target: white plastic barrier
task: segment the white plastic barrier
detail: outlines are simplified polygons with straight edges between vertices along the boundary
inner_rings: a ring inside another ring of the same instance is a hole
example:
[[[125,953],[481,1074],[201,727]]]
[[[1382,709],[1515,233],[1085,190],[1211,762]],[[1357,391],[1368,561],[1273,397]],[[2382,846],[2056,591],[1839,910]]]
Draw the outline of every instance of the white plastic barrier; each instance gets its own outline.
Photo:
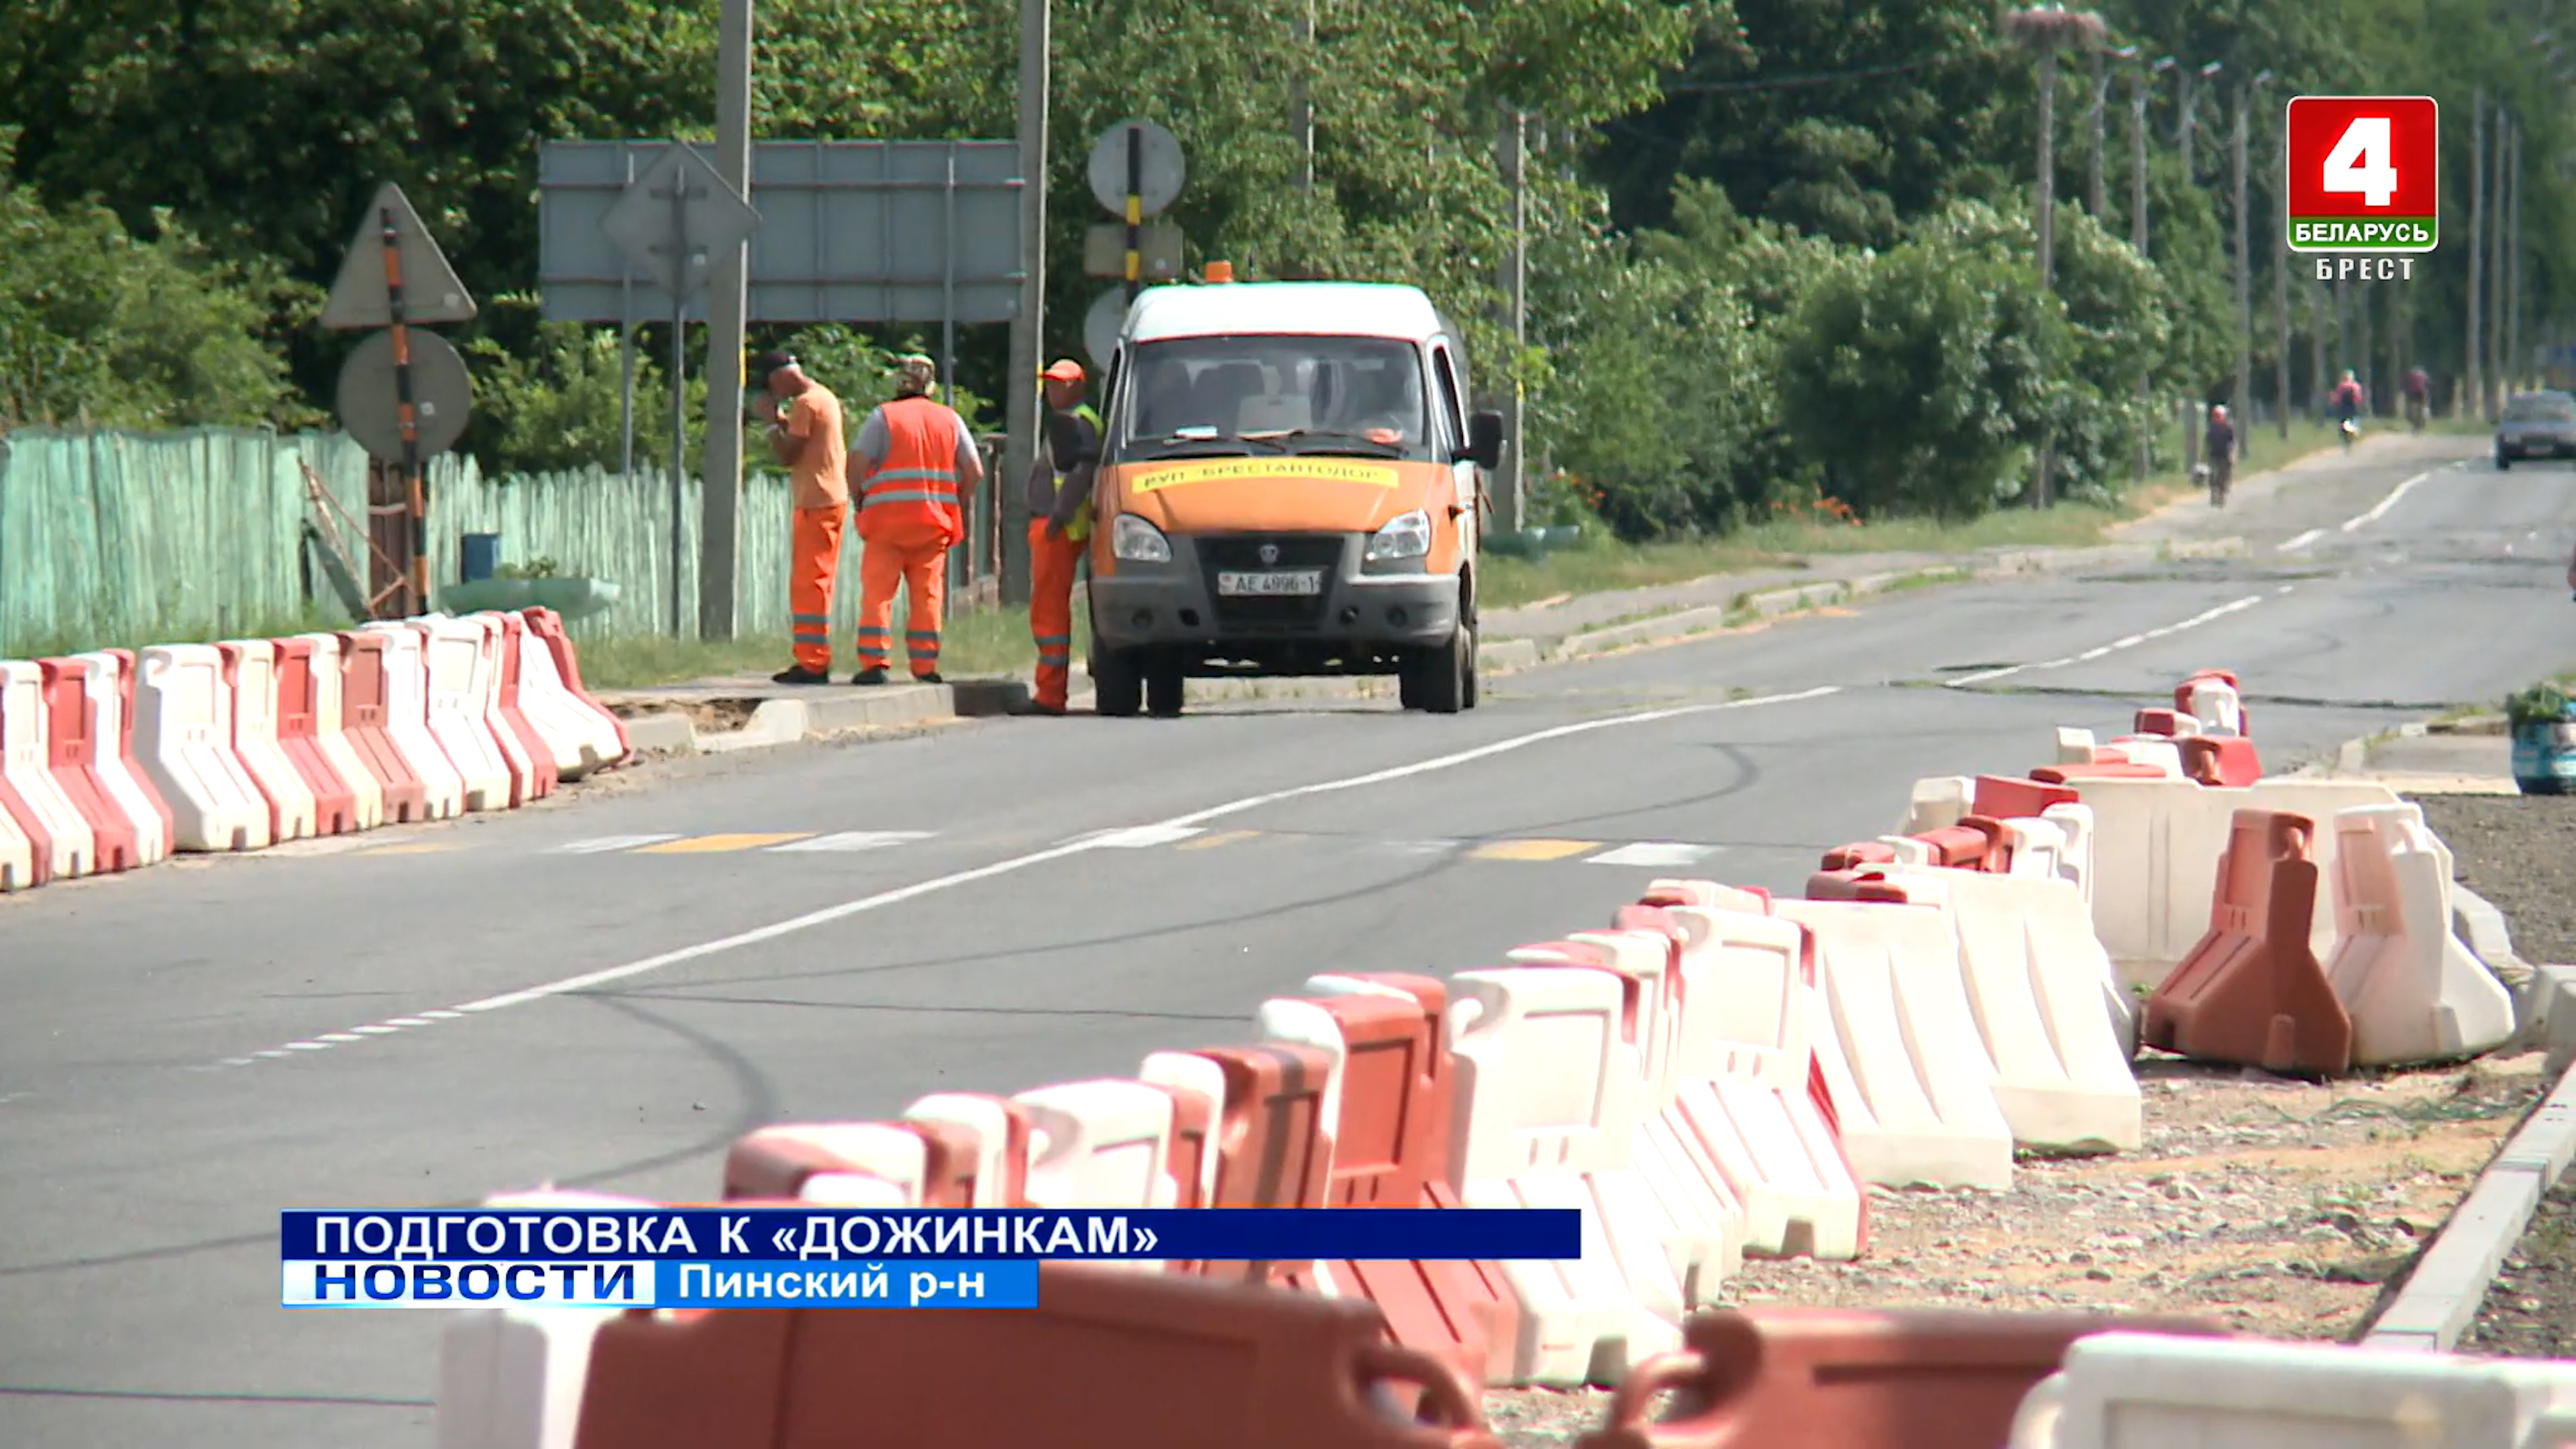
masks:
[[[496,811],[511,808],[513,782],[508,763],[486,724],[487,702],[481,649],[483,634],[479,626],[445,616],[431,616],[399,625],[423,638],[427,729],[461,776],[466,811]]]
[[[1816,939],[1818,980],[1827,1015],[1815,1035],[1816,1053],[1839,1119],[1841,1141],[1859,1178],[1886,1186],[2009,1187],[2013,1137],[1992,1090],[1996,1070],[1979,1036],[1963,982],[1957,940],[1943,912],[1923,906],[1786,899],[1774,901],[1774,914],[1807,927]]]
[[[94,835],[84,815],[52,773],[50,761],[50,721],[40,668],[32,661],[0,660],[0,783],[9,787],[48,837],[51,873],[60,878],[84,876],[100,868]]]
[[[574,780],[622,757],[615,726],[596,705],[577,695],[567,686],[543,637],[524,627],[515,632],[520,671],[519,696],[520,710],[550,749],[559,779]]]
[[[2095,762],[2095,738],[2090,730],[2059,726],[2055,731],[2055,751],[2053,764],[2088,764]]]
[[[2400,803],[2388,786],[2371,780],[2271,779],[2250,787],[2217,787],[2176,780],[2083,779],[2071,782],[2093,814],[2094,929],[2126,981],[2157,985],[2208,930],[2220,858],[2237,810],[2291,811],[2317,822],[2311,851],[2322,876],[2332,878],[2336,836],[2328,822],[2343,809]],[[2332,891],[2318,891],[2310,945],[2321,961],[2330,957],[2335,943]],[[2444,919],[2448,919],[2449,887],[2445,876]]]
[[[0,891],[14,891],[29,888],[35,881],[35,854],[32,843],[7,810],[0,808]]]
[[[456,619],[454,626],[473,631],[478,657],[472,701],[478,703],[481,731],[492,743],[510,781],[508,807],[517,808],[535,797],[538,777],[534,760],[503,711],[505,673],[502,649],[509,629],[496,614],[482,613]]]
[[[317,748],[352,797],[353,829],[360,831],[378,828],[384,821],[383,785],[345,733],[343,650],[338,634],[325,632],[295,636],[313,647],[310,657]]]
[[[910,1105],[902,1116],[905,1121],[935,1123],[967,1133],[975,1141],[976,1167],[972,1207],[991,1208],[1017,1206],[1017,1182],[1025,1170],[1026,1143],[1015,1144],[1010,1105],[1003,1099],[964,1093],[934,1093]]]
[[[364,625],[364,632],[380,636],[385,640],[382,656],[387,737],[425,789],[424,818],[431,820],[452,819],[468,809],[466,777],[430,727],[425,632],[406,623],[389,621]]]
[[[2104,748],[2133,764],[2157,769],[2167,778],[2180,780],[2187,778],[2183,769],[2179,746],[2172,738],[2160,736],[2125,735],[2113,738]]]
[[[442,1335],[435,1413],[437,1449],[573,1449],[590,1350],[597,1328],[620,1310],[507,1307],[468,1309],[449,1320]],[[503,1209],[594,1208],[654,1208],[660,1204],[613,1196],[548,1190],[494,1197],[483,1205]]]
[[[1681,1288],[1656,1244],[1636,1242],[1629,1224],[1606,1221],[1588,1178],[1628,1172],[1646,1090],[1640,1053],[1623,1041],[1626,986],[1613,972],[1590,968],[1511,967],[1456,973],[1444,1023],[1456,1071],[1450,1159],[1463,1206],[1474,1208],[1548,1207],[1579,1212],[1585,1252],[1572,1260],[1510,1260],[1499,1266],[1522,1311],[1512,1381],[1553,1386],[1612,1381],[1648,1356],[1678,1347]]]
[[[1953,825],[1970,812],[1975,790],[1974,778],[1969,776],[1919,778],[1913,785],[1905,818],[1894,834],[1908,836]]]
[[[114,806],[135,828],[135,866],[154,864],[167,858],[173,848],[157,794],[139,777],[128,754],[125,663],[114,653],[96,652],[73,656],[85,668],[84,687],[92,712],[92,733],[97,745],[93,768]]]
[[[268,640],[238,640],[221,642],[216,648],[226,657],[232,693],[234,752],[269,808],[272,841],[278,843],[312,837],[317,833],[318,805],[310,786],[281,747],[278,734],[278,703],[275,650]]]
[[[2181,708],[2199,723],[2201,732],[2214,735],[2241,735],[2245,733],[2242,703],[2238,690],[2221,679],[2209,677],[2197,677],[2185,683]]]
[[[2093,899],[2095,821],[2090,807],[2078,802],[2052,805],[2043,810],[2041,820],[2057,825],[2066,841],[2060,858],[2060,873],[2077,886],[2089,909]]]
[[[1775,1255],[1800,1253],[1827,1260],[1850,1260],[1860,1252],[1862,1193],[1834,1135],[1808,1094],[1817,1006],[1807,934],[1796,923],[1742,910],[1676,905],[1666,911],[1685,932],[1683,1017],[1674,1104],[1657,1125],[1670,1131],[1681,1149],[1704,1159],[1744,1214],[1742,1250]]]
[[[210,644],[148,647],[138,655],[133,753],[136,766],[172,811],[175,850],[209,852],[260,849],[273,842],[268,803],[233,751],[233,699],[220,653]]]
[[[1177,1203],[1176,1187],[1167,1170],[1174,1115],[1171,1098],[1151,1086],[1134,1080],[1102,1079],[1037,1088],[1012,1098],[1031,1113],[1032,1129],[1025,1195],[1031,1207],[1166,1208]]]
[[[2009,1439],[2009,1449],[2534,1449],[2565,1444],[2576,1423],[2576,1362],[2500,1361],[2340,1345],[2116,1333],[2084,1337],[2071,1344],[2059,1369],[2026,1394]]]
[[[1944,911],[1957,938],[1963,976],[1977,1029],[1995,1070],[1993,1095],[2019,1146],[2054,1150],[2133,1151],[2142,1143],[2142,1099],[2107,1003],[2119,995],[2110,962],[2096,939],[2080,897],[2065,880],[1901,866],[1863,868]]]
[[[2450,861],[2437,849],[2417,804],[2346,809],[2332,819],[2337,846],[2331,883],[2338,939],[2326,965],[2330,981],[2353,1021],[2355,1066],[2379,1066],[2467,1057],[2499,1047],[2514,1034],[2515,1020],[2511,993],[2452,933],[2452,916],[2445,899]]]
[[[2008,856],[2007,871],[2016,876],[2073,882],[2068,873],[2066,858],[2067,838],[2065,828],[2058,821],[2029,817],[2001,819]]]
[[[929,1145],[918,1133],[885,1123],[821,1123],[813,1124],[777,1124],[757,1130],[735,1146],[729,1157],[763,1153],[769,1149],[811,1149],[805,1156],[827,1158],[833,1166],[808,1172],[798,1188],[798,1200],[842,1206],[908,1207],[921,1205],[928,1183]]]

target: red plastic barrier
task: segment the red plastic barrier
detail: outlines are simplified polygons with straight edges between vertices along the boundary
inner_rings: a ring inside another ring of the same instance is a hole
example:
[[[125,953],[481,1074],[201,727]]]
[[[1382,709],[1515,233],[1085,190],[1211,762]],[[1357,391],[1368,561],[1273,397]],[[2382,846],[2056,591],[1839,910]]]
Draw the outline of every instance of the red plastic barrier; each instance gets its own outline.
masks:
[[[1193,1208],[1208,1206],[1202,1192],[1206,1166],[1213,1154],[1219,1153],[1217,1103],[1203,1093],[1174,1085],[1150,1083],[1172,1100],[1172,1131],[1167,1143],[1166,1170],[1178,1188],[1174,1207]],[[1184,1271],[1187,1265],[1173,1264],[1173,1271]]]
[[[1903,884],[1866,868],[1839,871],[1815,872],[1808,879],[1805,892],[1806,899],[1905,904],[1913,900]]]
[[[2254,741],[2244,736],[2187,736],[2178,741],[2185,776],[2204,785],[2234,787],[2252,786],[2262,781],[2262,768]]]
[[[88,665],[77,660],[58,658],[37,661],[47,719],[47,769],[94,836],[92,874],[130,870],[138,862],[136,829],[96,771],[95,711],[87,695]]]
[[[2350,1069],[2353,1023],[2309,945],[2319,871],[2311,856],[2314,822],[2289,812],[2238,810],[2233,816],[2229,843],[2221,858],[2209,931],[2148,999],[2140,1020],[2140,1043],[2202,1060],[2252,1065],[2277,1073],[2339,1073]]]
[[[2000,873],[2008,861],[2009,849],[2004,828],[1999,820],[1973,814],[1963,817],[1955,824],[1917,833],[1911,838],[1924,842],[1930,850],[1932,864],[1945,867]]]
[[[488,616],[500,623],[500,667],[499,712],[503,722],[526,756],[533,770],[525,792],[528,798],[544,798],[560,784],[552,747],[525,716],[520,701],[521,663],[521,638],[526,626],[517,613],[503,612]]]
[[[2058,1368],[2069,1346],[2080,1337],[2111,1331],[2222,1338],[2218,1328],[2188,1319],[2057,1313],[2033,1314],[1938,1310],[1803,1309],[1714,1310],[1684,1323],[1685,1348],[1641,1363],[1614,1391],[1604,1426],[1575,1440],[1576,1449],[1959,1449],[1996,1449],[2010,1438],[2014,1419],[2029,1391]],[[1674,1391],[1683,1407],[1663,1422],[1649,1421],[1657,1397]]]
[[[565,633],[562,622],[551,610],[541,607],[531,607],[518,612],[526,628],[534,632],[546,645],[565,684],[579,700],[594,711],[614,729],[622,760],[631,754],[631,745],[621,720],[611,711],[599,705],[591,698],[581,677],[576,651]]]
[[[1981,775],[1974,778],[1970,810],[1973,816],[1996,820],[2039,818],[2053,805],[2080,803],[2078,791],[2061,784],[2045,784],[2037,780]]]
[[[1883,841],[1852,842],[1829,850],[1822,857],[1821,868],[1828,870],[1839,870],[1866,863],[1894,863],[1897,859],[1894,847]],[[1648,904],[1688,904],[1678,899],[1661,902],[1648,899]]]
[[[756,1132],[737,1140],[727,1154],[723,1177],[723,1199],[729,1203],[757,1199],[796,1203],[808,1180],[816,1175],[860,1171],[836,1154],[808,1141]],[[924,1142],[923,1195],[919,1207],[970,1208],[976,1169],[972,1136],[945,1124],[910,1122],[874,1124],[911,1133]]]
[[[2197,720],[2186,711],[2168,708],[2142,708],[2135,712],[2133,719],[2133,734],[2176,738],[2197,731]]]
[[[675,1322],[638,1311],[602,1323],[592,1344],[574,1443],[582,1449],[844,1449],[855,1445],[966,1449],[1501,1449],[1482,1421],[1477,1383],[1450,1366],[1384,1341],[1382,1316],[1366,1301],[1065,1263],[1041,1264],[1038,1308],[1014,1311],[728,1310]],[[1397,1384],[1416,1385],[1434,1423],[1403,1423],[1385,1415],[1371,1397]]]
[[[1002,1180],[987,1195],[979,1177],[981,1156],[987,1149],[976,1130],[957,1123],[919,1115],[930,1097],[908,1109],[903,1123],[918,1128],[932,1128],[950,1134],[945,1140],[963,1144],[967,1155],[952,1163],[952,1170],[960,1175],[959,1188],[970,1202],[980,1194],[989,1196],[988,1207],[1017,1207],[1026,1206],[1026,1177],[1033,1123],[1028,1107],[1012,1099],[990,1094],[939,1094],[938,1100],[969,1100],[991,1108],[1002,1120],[1005,1141],[999,1145],[998,1168]]]
[[[297,637],[271,640],[275,652],[276,720],[279,745],[316,801],[316,834],[321,835],[348,833],[356,828],[356,797],[321,748],[318,739],[319,690],[313,676],[313,641]]]
[[[2164,772],[2156,767],[2122,760],[2097,760],[2092,764],[2062,764],[2039,767],[2030,772],[2033,780],[2049,784],[2063,785],[2086,779],[2152,779],[2169,778]]]
[[[137,790],[156,812],[161,826],[160,838],[165,854],[172,850],[176,834],[176,822],[169,806],[151,780],[133,762],[132,742],[136,719],[135,704],[135,684],[138,666],[135,651],[115,648],[102,651],[116,661],[119,698],[120,737],[115,746],[129,764],[128,773]]]
[[[411,823],[428,819],[427,788],[386,732],[387,686],[385,667],[385,639],[380,633],[340,632],[343,681],[343,732],[369,771],[376,776],[384,801],[384,824]]]

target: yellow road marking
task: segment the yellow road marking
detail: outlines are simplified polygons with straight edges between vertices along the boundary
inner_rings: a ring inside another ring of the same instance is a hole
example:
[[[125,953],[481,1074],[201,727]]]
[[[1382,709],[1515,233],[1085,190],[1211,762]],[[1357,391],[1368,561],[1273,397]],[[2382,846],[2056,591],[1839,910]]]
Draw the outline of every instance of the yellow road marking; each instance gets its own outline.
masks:
[[[458,849],[454,845],[439,843],[407,843],[383,845],[363,850],[357,854],[371,856],[412,855],[446,852]]]
[[[641,848],[633,853],[717,853],[743,851],[810,838],[812,831],[768,834],[718,834],[684,838]]]
[[[1490,842],[1469,853],[1472,859],[1533,862],[1560,860],[1598,849],[1601,843],[1593,841],[1547,839],[1525,839]]]
[[[1263,833],[1259,831],[1243,830],[1205,836],[1179,844],[1176,848],[1193,850],[1210,848],[1256,838]]]

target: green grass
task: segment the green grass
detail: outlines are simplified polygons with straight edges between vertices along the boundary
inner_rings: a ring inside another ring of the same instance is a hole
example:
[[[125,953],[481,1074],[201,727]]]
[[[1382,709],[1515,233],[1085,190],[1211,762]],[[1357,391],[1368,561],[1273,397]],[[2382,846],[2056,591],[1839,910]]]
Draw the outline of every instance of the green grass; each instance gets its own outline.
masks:
[[[2112,507],[2069,502],[2047,510],[2005,508],[1963,523],[1908,518],[1861,524],[1805,518],[1760,523],[1723,538],[1634,545],[1598,540],[1534,560],[1489,556],[1483,566],[1479,601],[1491,608],[1510,608],[1554,597],[1676,583],[1714,575],[1809,567],[1817,556],[1862,553],[1959,553],[1991,548],[2079,547],[2103,543],[2110,529],[2150,513],[2192,490],[2186,474],[2162,474],[2128,490]],[[2239,466],[2240,479],[2336,444],[2330,425],[2294,421],[2287,441],[2267,427],[2249,439],[2249,458]]]
[[[681,641],[664,638],[625,638],[585,641],[578,646],[584,683],[594,689],[632,689],[749,673],[765,676],[790,664],[788,641],[783,636],[722,642]],[[1035,652],[1024,607],[951,613],[943,622],[941,672],[949,679],[997,675],[1029,676],[1035,668]],[[849,637],[835,639],[834,677],[845,677],[858,668]],[[1088,647],[1087,621],[1076,610],[1073,658],[1081,661]],[[898,648],[889,673],[900,678],[907,670]]]
[[[0,657],[19,659],[42,659],[115,648],[137,650],[156,645],[201,644],[232,640],[281,638],[303,633],[340,631],[354,627],[346,615],[335,610],[310,609],[246,619],[219,629],[165,631],[138,638],[89,634],[70,635],[54,631],[0,639]]]

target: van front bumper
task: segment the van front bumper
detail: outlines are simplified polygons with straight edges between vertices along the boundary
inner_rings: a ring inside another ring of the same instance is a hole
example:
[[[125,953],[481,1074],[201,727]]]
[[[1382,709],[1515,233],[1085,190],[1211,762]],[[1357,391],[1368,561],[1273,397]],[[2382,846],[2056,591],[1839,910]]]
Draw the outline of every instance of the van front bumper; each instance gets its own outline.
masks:
[[[1421,572],[1419,560],[1410,561],[1414,572],[1363,572],[1366,534],[1175,535],[1171,560],[1155,564],[1120,560],[1115,575],[1088,584],[1093,637],[1113,649],[1173,647],[1210,656],[1240,649],[1248,660],[1268,655],[1321,659],[1337,650],[1364,652],[1443,645],[1454,635],[1459,617],[1458,578]],[[1305,574],[1314,576],[1316,592],[1236,595],[1219,591],[1219,576]]]

